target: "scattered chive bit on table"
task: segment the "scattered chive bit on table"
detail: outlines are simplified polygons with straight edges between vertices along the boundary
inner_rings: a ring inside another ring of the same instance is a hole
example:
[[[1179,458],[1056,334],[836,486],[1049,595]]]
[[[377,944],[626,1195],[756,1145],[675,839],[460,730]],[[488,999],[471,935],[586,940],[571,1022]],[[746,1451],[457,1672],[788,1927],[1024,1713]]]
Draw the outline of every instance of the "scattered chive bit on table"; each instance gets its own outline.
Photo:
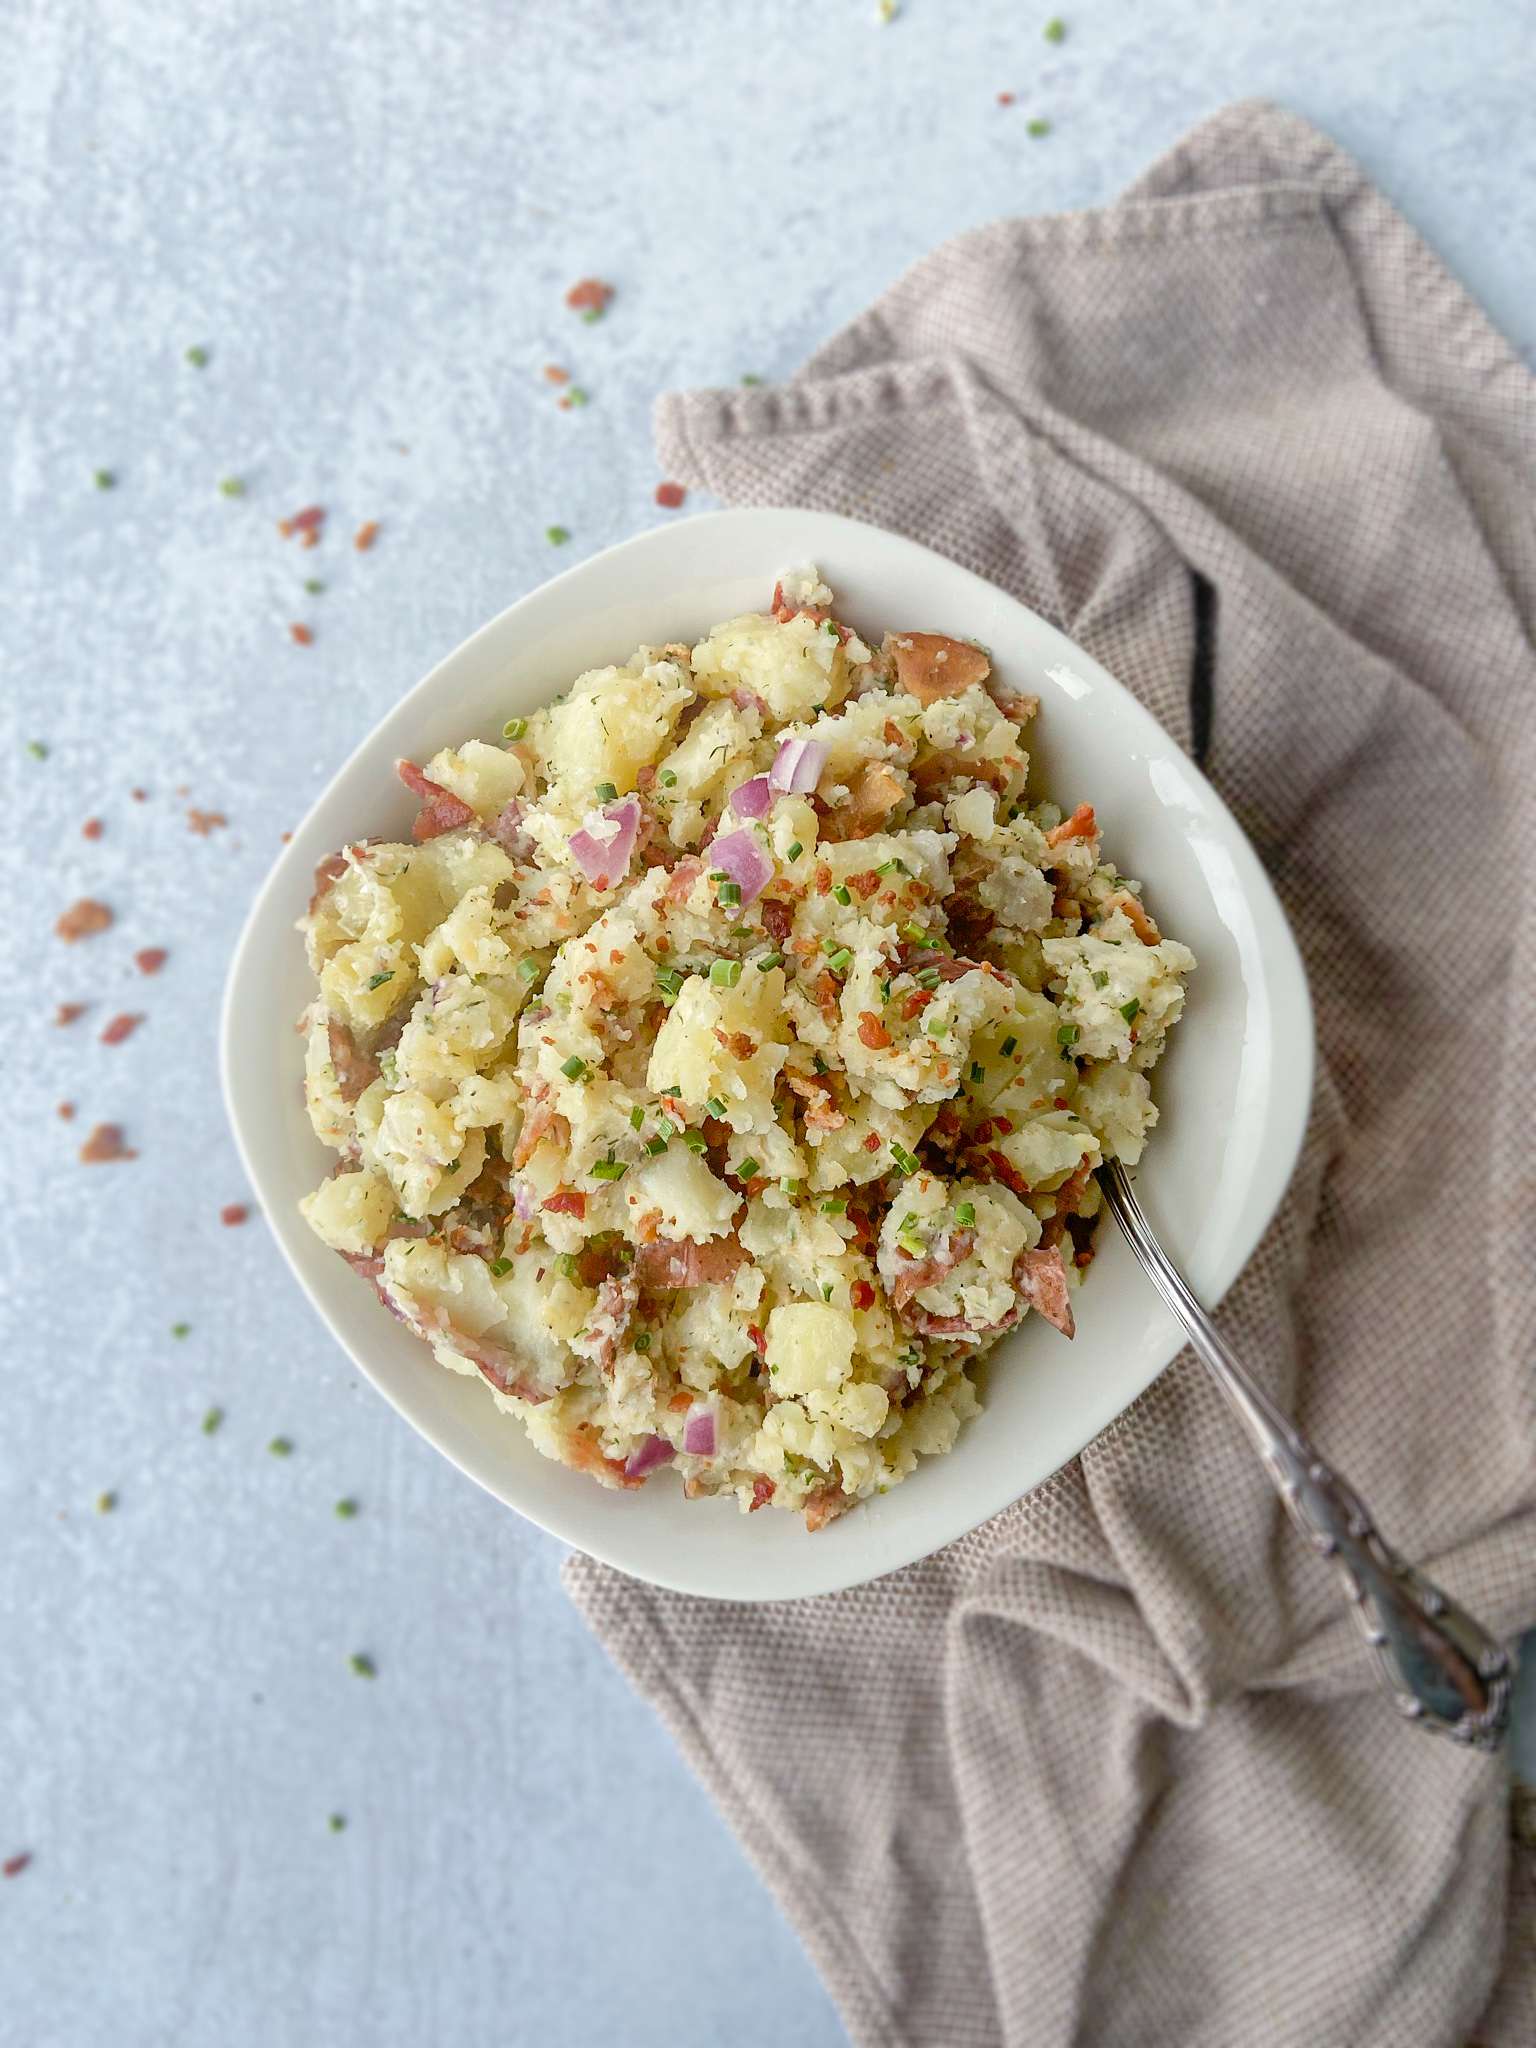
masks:
[[[319,579],[312,578],[304,580],[303,587],[308,594],[315,595],[323,593],[326,587],[323,581]]]
[[[1026,124],[1026,131],[1029,136],[1037,138],[1047,136],[1050,132],[1050,122],[1042,117],[1036,117],[1029,120]]]
[[[345,1817],[341,1813],[333,1812],[328,1817],[327,1823],[329,1830],[333,1833],[343,1832],[347,1824]]]
[[[1065,40],[1067,33],[1067,25],[1061,17],[1054,17],[1046,25],[1043,31],[1044,40],[1059,45]]]
[[[108,1490],[102,1492],[97,1495],[94,1503],[96,1511],[101,1514],[111,1513],[117,1508],[118,1498],[114,1491]]]
[[[375,1664],[371,1657],[364,1653],[352,1653],[348,1659],[349,1667],[354,1674],[360,1677],[372,1679],[377,1675]]]
[[[337,1517],[343,1519],[352,1519],[358,1514],[358,1504],[355,1499],[347,1497],[338,1500],[334,1506],[334,1512]]]
[[[293,1448],[292,1441],[283,1436],[277,1436],[270,1440],[267,1447],[270,1454],[279,1457],[285,1458],[292,1454]]]
[[[548,526],[545,530],[545,538],[550,545],[559,546],[566,544],[570,538],[569,530],[557,524]]]
[[[899,10],[896,0],[878,0],[877,13],[877,20],[882,24],[890,24],[897,18]]]
[[[27,742],[27,751],[32,758],[41,761],[47,759],[49,751],[45,743],[35,739]]]
[[[115,473],[109,470],[99,468],[93,471],[93,485],[98,490],[108,490],[114,488],[117,480]]]
[[[245,495],[246,486],[243,480],[238,476],[230,475],[220,479],[217,490],[226,497],[235,498]]]
[[[739,379],[741,386],[750,388],[763,386],[764,381],[762,377],[754,373],[744,373]]]
[[[575,409],[586,406],[589,402],[589,397],[585,390],[572,384],[564,393],[558,401],[561,409]]]
[[[216,1433],[220,1427],[224,1418],[224,1411],[216,1406],[211,1406],[205,1411],[202,1421],[202,1431],[205,1435],[210,1436]]]
[[[191,367],[201,370],[207,366],[209,359],[209,351],[201,345],[194,345],[184,350],[184,361]]]
[[[189,1323],[183,1322],[177,1322],[170,1325],[170,1333],[176,1340],[184,1340],[190,1333],[191,1327]]]

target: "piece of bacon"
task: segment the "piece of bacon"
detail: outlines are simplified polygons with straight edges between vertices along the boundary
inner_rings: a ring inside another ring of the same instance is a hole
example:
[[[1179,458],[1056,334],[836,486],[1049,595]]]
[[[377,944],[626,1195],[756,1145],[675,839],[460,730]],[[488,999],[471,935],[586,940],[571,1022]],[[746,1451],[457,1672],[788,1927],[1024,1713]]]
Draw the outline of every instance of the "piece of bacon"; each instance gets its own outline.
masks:
[[[947,1254],[935,1252],[921,1259],[901,1262],[889,1290],[893,1307],[899,1316],[917,1294],[930,1287],[941,1284],[974,1250],[976,1235],[975,1229],[965,1228],[949,1232]]]
[[[120,1013],[111,1019],[100,1034],[100,1042],[107,1045],[116,1045],[127,1039],[144,1019],[143,1013]]]
[[[1075,1324],[1065,1270],[1059,1244],[1022,1252],[1014,1266],[1015,1283],[1030,1306],[1069,1339],[1075,1335]]]
[[[926,706],[943,698],[959,695],[972,686],[984,682],[991,672],[989,656],[972,643],[926,632],[887,635],[883,648],[894,662],[899,688]]]
[[[673,870],[665,891],[666,899],[676,903],[685,901],[704,869],[703,861],[689,857],[679,861]]]
[[[124,1145],[121,1127],[114,1124],[97,1124],[80,1149],[79,1156],[82,1163],[106,1163],[137,1158],[137,1153]]]
[[[1106,917],[1117,909],[1123,911],[1137,936],[1145,946],[1154,946],[1160,942],[1160,931],[1140,899],[1126,890],[1116,890],[1103,900],[1102,915]]]
[[[857,1034],[862,1044],[871,1051],[888,1048],[892,1043],[891,1035],[875,1012],[863,1009],[860,1013]]]
[[[57,918],[55,928],[57,936],[71,944],[109,928],[113,922],[113,914],[109,907],[93,899],[81,898]]]
[[[346,871],[349,864],[345,851],[330,854],[316,866],[314,873],[315,888],[310,901],[309,912],[311,917],[316,915],[322,903],[336,882]]]
[[[850,1285],[850,1305],[857,1310],[866,1310],[873,1306],[876,1298],[876,1291],[871,1283],[860,1278]]]
[[[575,1190],[564,1190],[549,1196],[542,1205],[545,1210],[555,1214],[568,1214],[578,1219],[584,1219],[586,1211],[586,1197],[583,1192]]]
[[[820,833],[824,840],[841,842],[865,837],[885,823],[908,795],[906,786],[891,767],[883,762],[870,762],[865,765],[852,787],[847,803],[828,810],[820,818]]]
[[[804,1505],[804,1518],[807,1531],[815,1533],[850,1510],[856,1504],[844,1492],[840,1482],[831,1480],[807,1496]]]
[[[168,957],[167,949],[156,947],[141,949],[134,954],[135,962],[142,974],[152,976],[160,971]]]
[[[330,1016],[327,1024],[329,1056],[343,1101],[353,1104],[379,1076],[380,1070],[377,1060],[357,1047],[347,1026],[335,1016]]]
[[[787,1070],[784,1077],[791,1090],[805,1101],[804,1122],[807,1130],[834,1131],[846,1125],[849,1120],[846,1114],[837,1108],[830,1084],[820,1076],[806,1076]]]
[[[526,1164],[546,1136],[552,1137],[557,1146],[563,1147],[569,1144],[569,1124],[551,1107],[551,1092],[547,1084],[540,1083],[540,1092],[527,1111],[514,1150],[512,1164],[517,1170]]]
[[[759,1475],[753,1479],[752,1497],[748,1512],[755,1512],[767,1504],[772,1498],[776,1490],[775,1482],[765,1476]]]
[[[413,823],[413,836],[417,842],[424,842],[473,822],[475,814],[471,807],[449,791],[432,781],[412,762],[402,758],[396,762],[397,776],[406,787],[423,800],[423,807]]]
[[[227,827],[228,819],[224,814],[213,811],[205,811],[195,808],[189,808],[187,814],[190,830],[199,836],[208,837],[216,829]]]
[[[732,1057],[738,1060],[746,1060],[753,1057],[757,1049],[756,1042],[748,1032],[728,1032],[716,1027],[714,1031],[715,1038]]]
[[[565,296],[565,303],[569,309],[600,315],[604,311],[614,295],[614,287],[596,278],[587,278],[579,281],[569,289]]]
[[[675,1240],[656,1239],[638,1247],[635,1271],[642,1285],[658,1290],[681,1289],[726,1283],[748,1260],[748,1254],[733,1236],[700,1242],[691,1239]]]
[[[782,947],[789,938],[794,922],[794,904],[779,899],[769,897],[761,900],[760,908],[765,929],[776,945]]]
[[[1046,845],[1053,848],[1069,840],[1095,838],[1099,832],[1092,804],[1083,803],[1076,806],[1070,817],[1064,820],[1045,834]]]
[[[85,1003],[73,1002],[62,1002],[58,1005],[54,1020],[55,1026],[66,1026],[72,1023],[85,1013],[89,1006]]]

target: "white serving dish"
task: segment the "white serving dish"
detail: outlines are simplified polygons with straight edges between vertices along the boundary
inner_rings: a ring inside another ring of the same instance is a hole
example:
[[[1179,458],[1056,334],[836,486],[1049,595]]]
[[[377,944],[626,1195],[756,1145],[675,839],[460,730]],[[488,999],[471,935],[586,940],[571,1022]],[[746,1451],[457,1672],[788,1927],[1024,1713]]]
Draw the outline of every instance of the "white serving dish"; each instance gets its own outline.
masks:
[[[1111,858],[1140,879],[1162,929],[1192,946],[1198,960],[1185,1015],[1153,1080],[1162,1113],[1137,1181],[1150,1218],[1204,1302],[1217,1304],[1252,1252],[1288,1185],[1305,1129],[1312,1080],[1313,1023],[1303,967],[1281,907],[1244,834],[1208,782],[1126,689],[1050,624],[984,580],[910,541],[842,517],[783,509],[748,509],[691,517],[623,543],[555,578],[483,627],[428,675],[361,744],[316,803],[275,866],[252,911],[230,971],[221,1038],[226,1101],[252,1185],[294,1273],[340,1345],[409,1422],[469,1476],[544,1529],[637,1577],[700,1595],[753,1601],[843,1589],[912,1562],[965,1533],[1046,1479],[1116,1417],[1176,1355],[1181,1340],[1108,1220],[1076,1306],[1077,1336],[1070,1344],[1035,1316],[997,1347],[983,1373],[985,1408],[948,1456],[924,1460],[910,1480],[812,1536],[791,1513],[742,1514],[732,1500],[689,1501],[666,1470],[637,1492],[613,1492],[542,1457],[478,1382],[449,1372],[304,1225],[296,1204],[334,1162],[312,1134],[301,1102],[302,1041],[292,1029],[313,988],[294,923],[308,905],[315,863],[351,838],[408,836],[416,802],[396,780],[393,764],[472,737],[497,738],[507,717],[534,709],[588,667],[624,660],[637,644],[696,639],[719,620],[764,607],[780,572],[813,560],[836,592],[838,615],[872,636],[887,628],[933,630],[982,641],[1006,684],[1042,697],[1034,738],[1046,788],[1063,805],[1093,801]]]

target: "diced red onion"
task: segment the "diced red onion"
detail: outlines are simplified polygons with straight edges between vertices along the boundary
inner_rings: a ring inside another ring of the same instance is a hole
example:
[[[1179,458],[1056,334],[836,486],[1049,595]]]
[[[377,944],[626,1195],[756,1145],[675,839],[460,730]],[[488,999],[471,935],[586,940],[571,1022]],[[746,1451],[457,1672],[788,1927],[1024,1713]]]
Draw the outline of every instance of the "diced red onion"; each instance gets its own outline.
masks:
[[[626,1459],[624,1470],[627,1477],[634,1478],[643,1477],[658,1466],[671,1460],[675,1455],[674,1446],[664,1437],[650,1433]]]
[[[513,1212],[518,1221],[532,1221],[540,1212],[540,1200],[529,1182],[517,1177],[514,1181]]]
[[[814,791],[826,764],[827,750],[824,744],[814,740],[789,738],[781,743],[769,773],[769,780],[774,788],[793,794],[809,794]]]
[[[749,827],[715,838],[709,849],[711,862],[740,886],[742,906],[750,904],[775,873],[774,865]]]
[[[600,816],[616,828],[610,835],[598,836],[584,826],[569,837],[570,852],[587,881],[597,890],[611,888],[626,876],[636,840],[640,819],[640,807],[632,798],[605,808]]]
[[[684,1428],[683,1449],[686,1455],[713,1457],[717,1452],[717,1420],[713,1406],[693,1408],[687,1415]]]
[[[759,775],[738,787],[730,796],[730,807],[737,816],[749,819],[760,819],[766,815],[773,801],[774,791],[767,775]]]

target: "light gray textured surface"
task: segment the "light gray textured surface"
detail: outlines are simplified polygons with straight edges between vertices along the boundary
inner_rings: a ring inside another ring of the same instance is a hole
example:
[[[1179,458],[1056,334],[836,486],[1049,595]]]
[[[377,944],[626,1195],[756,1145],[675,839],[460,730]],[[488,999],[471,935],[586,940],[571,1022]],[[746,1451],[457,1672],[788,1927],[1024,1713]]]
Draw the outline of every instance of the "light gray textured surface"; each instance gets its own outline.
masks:
[[[554,568],[658,518],[646,413],[659,388],[781,373],[933,242],[997,214],[1105,201],[1190,122],[1240,94],[1264,91],[1315,119],[1355,153],[1529,356],[1536,334],[1527,258],[1536,224],[1536,33],[1527,10],[1492,4],[1083,0],[1059,50],[1020,0],[913,0],[883,29],[871,0],[396,4],[0,0],[0,392],[5,488],[0,520],[0,782],[12,826],[0,862],[18,950],[0,1030],[10,1100],[0,1373],[0,1858],[30,1848],[33,1865],[0,1888],[0,2045],[271,2044],[840,2042],[837,2018],[737,1847],[564,1605],[556,1547],[470,1488],[354,1380],[284,1275],[259,1220],[226,1230],[217,1212],[243,1194],[218,1099],[213,1047],[219,988],[238,923],[280,839],[355,739],[439,654]],[[52,919],[82,892],[114,906],[115,928],[69,951]],[[87,1170],[74,1149],[93,1120],[121,1120],[139,1160]],[[273,521],[312,500],[331,509],[328,539],[311,554],[278,540]],[[565,287],[594,272],[619,288],[608,319],[586,327],[561,306]],[[567,364],[593,402],[563,413],[539,366]],[[95,1042],[116,1009],[149,1020],[120,1048]],[[131,953],[168,945],[165,972],[142,981]],[[206,839],[188,831],[189,803],[229,817]],[[382,521],[371,555],[345,544],[363,518]],[[48,1021],[70,999],[95,1006],[68,1031]],[[378,1661],[372,1684],[346,1668],[355,1648]]]

